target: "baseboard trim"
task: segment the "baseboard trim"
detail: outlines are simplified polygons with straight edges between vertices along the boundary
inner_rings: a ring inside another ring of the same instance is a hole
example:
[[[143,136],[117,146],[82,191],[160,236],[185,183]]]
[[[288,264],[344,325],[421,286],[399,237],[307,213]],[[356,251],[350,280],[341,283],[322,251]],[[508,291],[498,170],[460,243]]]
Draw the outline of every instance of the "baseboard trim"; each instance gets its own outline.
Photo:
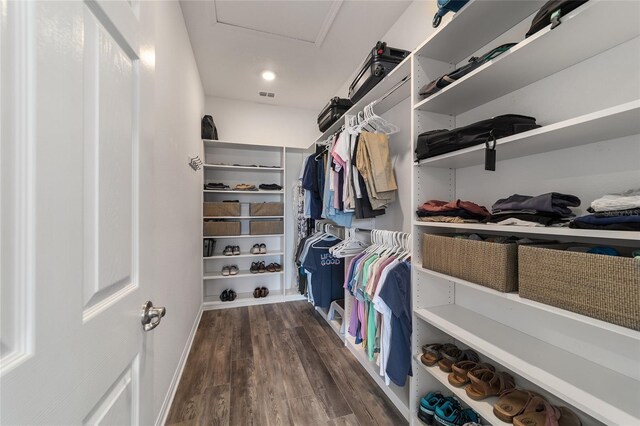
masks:
[[[203,309],[201,305],[193,325],[190,334],[171,382],[161,409],[156,421],[156,426],[162,426],[166,424],[168,413],[169,415],[170,408],[176,393],[190,350],[203,313]]]

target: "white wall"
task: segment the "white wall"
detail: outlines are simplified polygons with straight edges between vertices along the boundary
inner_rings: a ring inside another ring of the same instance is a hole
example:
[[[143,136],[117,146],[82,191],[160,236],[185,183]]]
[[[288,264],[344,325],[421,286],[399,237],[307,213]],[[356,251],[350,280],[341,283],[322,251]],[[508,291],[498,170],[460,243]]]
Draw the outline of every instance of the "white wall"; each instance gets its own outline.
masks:
[[[155,279],[152,300],[154,304],[167,307],[167,313],[160,326],[153,331],[154,395],[154,415],[162,415],[161,409],[168,410],[166,397],[202,303],[201,256],[201,233],[202,171],[196,173],[187,164],[187,156],[202,155],[202,144],[200,138],[200,121],[204,111],[204,93],[179,4],[175,2],[152,2],[155,8],[155,89],[156,125],[153,155],[148,160],[153,162],[153,185],[146,189],[153,192],[154,204],[153,218],[154,236]]]
[[[212,115],[217,128],[220,140],[241,143],[305,148],[312,144],[320,133],[317,127],[317,116],[319,111],[297,108],[272,105],[215,97],[206,97],[205,114]]]

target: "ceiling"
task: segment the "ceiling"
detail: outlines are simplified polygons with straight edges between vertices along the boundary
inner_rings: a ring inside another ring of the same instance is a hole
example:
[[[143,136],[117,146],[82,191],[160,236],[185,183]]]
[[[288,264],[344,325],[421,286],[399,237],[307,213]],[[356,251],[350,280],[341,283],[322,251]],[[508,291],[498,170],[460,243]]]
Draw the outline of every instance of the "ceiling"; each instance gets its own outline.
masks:
[[[181,0],[181,5],[190,39],[206,95],[320,110],[332,96],[347,94],[337,92],[358,68],[376,41],[382,38],[409,5],[411,1],[361,1],[357,0],[315,1],[300,0],[278,1],[265,0],[255,1],[201,0],[197,1]],[[278,75],[274,81],[268,82],[262,79],[261,74],[265,70],[272,70]],[[260,91],[276,93],[274,98],[259,97]]]

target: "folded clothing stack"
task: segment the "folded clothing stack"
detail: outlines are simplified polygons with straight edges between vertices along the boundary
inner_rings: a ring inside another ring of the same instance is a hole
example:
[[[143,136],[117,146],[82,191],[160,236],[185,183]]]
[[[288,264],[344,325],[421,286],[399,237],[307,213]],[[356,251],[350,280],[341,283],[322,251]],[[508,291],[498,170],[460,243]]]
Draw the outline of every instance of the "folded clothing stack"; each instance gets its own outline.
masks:
[[[282,186],[281,186],[274,183],[272,184],[261,184],[259,185],[259,189],[264,190],[269,190],[273,191],[278,190],[282,190]]]
[[[429,200],[419,207],[416,212],[419,220],[425,222],[471,223],[479,222],[488,218],[490,214],[486,208],[469,201],[458,200],[449,202],[437,200]]]
[[[239,191],[258,191],[258,190],[255,185],[249,184],[237,184],[234,188],[234,190]]]
[[[463,239],[475,241],[481,241],[499,244],[531,244],[537,241],[528,238],[524,238],[513,236],[484,236],[474,233],[472,234],[463,234],[455,235],[454,238],[459,239]]]
[[[632,189],[619,194],[608,194],[592,202],[588,210],[591,214],[576,218],[570,223],[571,228],[588,229],[609,230],[640,231],[640,189]]]
[[[581,202],[579,198],[573,195],[552,192],[536,196],[532,196],[515,194],[503,199],[499,199],[492,207],[492,213],[487,222],[502,225],[539,226],[558,226],[568,222],[574,215],[570,207],[575,207],[579,206]]]
[[[230,186],[223,183],[208,183],[204,185],[204,189],[207,190],[230,190]]]

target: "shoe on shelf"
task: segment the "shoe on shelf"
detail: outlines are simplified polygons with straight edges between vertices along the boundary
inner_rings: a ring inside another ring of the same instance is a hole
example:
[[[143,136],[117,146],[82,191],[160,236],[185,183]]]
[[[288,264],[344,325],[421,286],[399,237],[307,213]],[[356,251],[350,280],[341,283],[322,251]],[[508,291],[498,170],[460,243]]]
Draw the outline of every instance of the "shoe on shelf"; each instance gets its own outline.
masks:
[[[240,249],[240,247],[238,246],[233,246],[232,249],[232,254],[236,256],[241,254]]]
[[[253,274],[255,274],[259,272],[258,262],[252,262],[250,269],[250,272]]]
[[[281,265],[277,263],[273,263],[272,265],[274,266],[275,272],[279,272],[282,271],[282,267]]]
[[[276,272],[275,264],[273,263],[272,263],[266,266],[267,273],[268,272],[272,273]]]
[[[462,426],[468,423],[476,423],[480,421],[478,414],[473,410],[469,408],[463,409],[457,399],[452,398],[435,408],[435,421],[439,424],[446,426]]]
[[[258,287],[254,289],[253,296],[254,298],[258,298],[262,297],[261,294],[261,289],[262,288]]]
[[[222,302],[225,302],[229,300],[229,291],[225,289],[220,295],[219,297]]]
[[[231,256],[233,254],[233,250],[232,246],[227,245],[224,249],[223,251],[223,255],[226,256]]]
[[[260,290],[260,296],[262,297],[266,297],[269,293],[269,289],[265,287],[261,287]]]
[[[254,244],[251,249],[250,252],[252,254],[260,254],[261,252],[260,245],[258,244]],[[266,252],[266,247],[265,250]]]
[[[265,262],[263,261],[259,262],[258,263],[258,272],[261,273],[265,273],[266,271]]]
[[[433,424],[435,413],[435,409],[446,401],[445,397],[439,392],[431,392],[421,398],[418,413],[418,418],[423,422],[429,425]]]
[[[234,301],[237,297],[237,295],[235,291],[230,289],[228,291],[228,301]]]
[[[229,276],[230,274],[230,267],[228,266],[224,266],[221,271],[223,276]]]
[[[266,244],[263,243],[259,245],[259,253],[261,254],[265,254],[267,253]]]
[[[237,275],[239,273],[239,269],[237,265],[232,265],[229,267],[229,271],[230,275]]]

